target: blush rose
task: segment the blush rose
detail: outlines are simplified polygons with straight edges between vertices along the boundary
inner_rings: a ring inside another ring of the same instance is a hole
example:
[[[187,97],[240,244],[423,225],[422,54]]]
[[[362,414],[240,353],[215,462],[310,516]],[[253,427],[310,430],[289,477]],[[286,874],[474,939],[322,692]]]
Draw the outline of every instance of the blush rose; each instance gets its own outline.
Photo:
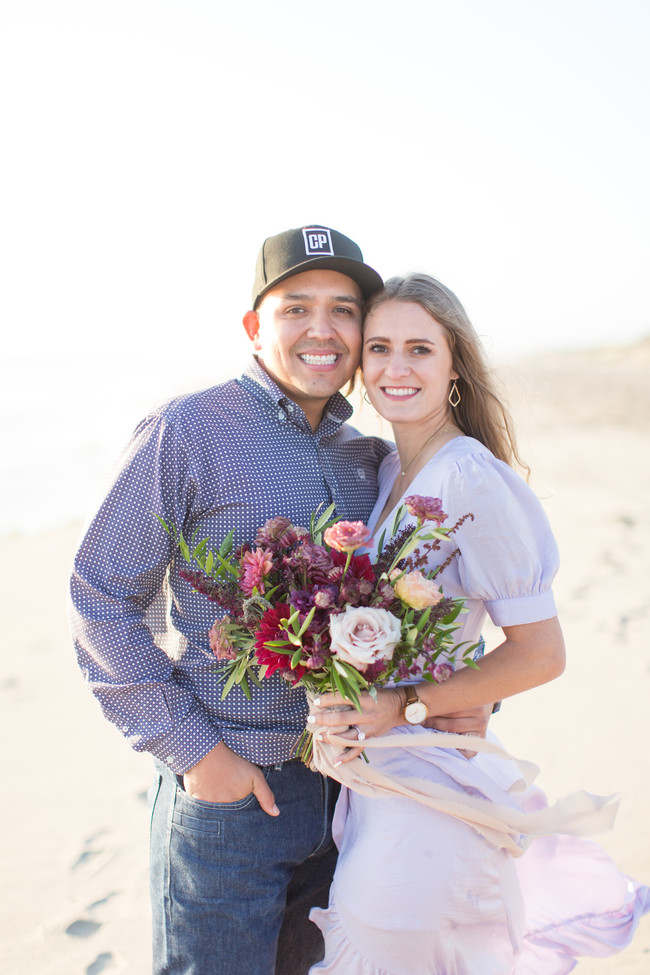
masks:
[[[392,659],[393,652],[401,636],[401,621],[385,609],[357,607],[348,609],[343,613],[331,617],[329,625],[332,651],[342,660],[350,664],[363,673],[370,665],[380,661],[388,661]]]

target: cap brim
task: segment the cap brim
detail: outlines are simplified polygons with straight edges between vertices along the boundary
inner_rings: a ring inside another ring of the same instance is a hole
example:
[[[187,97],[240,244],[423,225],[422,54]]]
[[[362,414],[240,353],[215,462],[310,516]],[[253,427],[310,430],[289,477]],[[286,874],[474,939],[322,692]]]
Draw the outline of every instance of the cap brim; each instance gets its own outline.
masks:
[[[383,287],[383,281],[380,275],[370,267],[358,261],[349,258],[332,256],[314,258],[293,266],[290,270],[267,283],[264,289],[257,294],[253,307],[255,308],[267,292],[283,281],[298,274],[313,269],[337,271],[349,277],[357,283],[365,299]]]

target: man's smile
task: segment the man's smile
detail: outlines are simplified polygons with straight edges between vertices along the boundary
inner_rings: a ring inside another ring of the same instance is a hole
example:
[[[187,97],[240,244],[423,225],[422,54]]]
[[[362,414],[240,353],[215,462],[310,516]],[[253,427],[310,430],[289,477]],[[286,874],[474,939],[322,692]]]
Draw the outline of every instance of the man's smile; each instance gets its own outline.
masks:
[[[339,360],[339,355],[334,353],[306,353],[299,353],[299,359],[309,365],[333,365]]]

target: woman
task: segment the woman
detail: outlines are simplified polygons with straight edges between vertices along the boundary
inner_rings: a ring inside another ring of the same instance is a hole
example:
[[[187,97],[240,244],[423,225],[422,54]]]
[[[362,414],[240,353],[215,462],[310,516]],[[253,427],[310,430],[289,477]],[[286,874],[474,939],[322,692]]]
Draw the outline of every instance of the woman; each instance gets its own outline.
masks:
[[[399,747],[367,749],[372,769],[405,782],[423,779],[464,803],[487,803],[517,813],[546,806],[541,792],[523,786],[517,764],[500,756],[436,746],[436,731],[430,730],[431,746],[414,747],[440,715],[472,710],[556,678],[564,668],[564,645],[550,586],[557,568],[557,550],[541,505],[511,465],[519,461],[509,418],[493,390],[475,332],[455,295],[428,275],[391,279],[370,302],[364,326],[363,380],[375,409],[392,423],[397,450],[385,460],[380,471],[380,493],[370,524],[376,540],[388,533],[405,495],[440,497],[450,525],[471,514],[435,555],[435,565],[447,563],[438,578],[445,595],[465,599],[467,610],[456,636],[459,641],[476,642],[487,612],[506,639],[482,660],[479,669],[459,668],[447,682],[383,689],[375,701],[367,694],[346,738],[398,735]],[[460,816],[401,797],[377,798],[344,789],[337,815],[340,855],[328,910],[311,912],[326,937],[326,958],[310,972],[337,975],[557,975],[570,971],[578,954],[610,955],[628,942],[641,913],[650,909],[650,892],[621,876],[595,844],[560,835],[535,839],[521,858]],[[327,727],[341,725],[341,715],[320,710],[343,702],[336,695],[324,695],[311,720],[327,738]],[[351,763],[366,743],[341,753],[339,763]]]

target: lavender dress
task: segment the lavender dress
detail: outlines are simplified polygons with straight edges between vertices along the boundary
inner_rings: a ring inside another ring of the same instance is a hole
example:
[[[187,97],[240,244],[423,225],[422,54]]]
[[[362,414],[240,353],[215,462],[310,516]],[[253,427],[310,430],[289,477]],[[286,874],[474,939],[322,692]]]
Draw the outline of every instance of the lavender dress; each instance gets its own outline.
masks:
[[[344,789],[335,816],[335,834],[340,854],[327,910],[312,909],[311,917],[325,934],[326,958],[309,971],[313,975],[566,975],[581,955],[608,956],[629,944],[641,914],[650,911],[650,890],[621,875],[606,854],[593,842],[566,835],[545,836],[533,840],[523,856],[516,858],[492,844],[462,820],[401,797],[372,798]],[[456,547],[461,551],[440,577],[445,594],[467,600],[458,640],[475,642],[487,614],[497,626],[536,622],[556,615],[551,586],[558,564],[557,549],[542,507],[522,479],[475,440],[461,436],[447,443],[418,474],[407,492],[441,498],[451,524],[469,511],[474,515],[435,556],[438,564]],[[371,762],[385,774],[418,777],[450,787],[459,793],[532,811],[547,804],[540,789],[520,786],[517,766],[501,757],[481,753],[470,761],[454,750],[435,748],[436,731],[431,731],[432,748],[408,750],[408,736],[423,730],[399,727],[392,732],[405,735],[405,748],[373,749]],[[380,471],[380,493],[370,524],[377,539],[394,518],[391,512],[383,526],[374,524],[399,473],[399,458],[394,453],[386,458]]]

